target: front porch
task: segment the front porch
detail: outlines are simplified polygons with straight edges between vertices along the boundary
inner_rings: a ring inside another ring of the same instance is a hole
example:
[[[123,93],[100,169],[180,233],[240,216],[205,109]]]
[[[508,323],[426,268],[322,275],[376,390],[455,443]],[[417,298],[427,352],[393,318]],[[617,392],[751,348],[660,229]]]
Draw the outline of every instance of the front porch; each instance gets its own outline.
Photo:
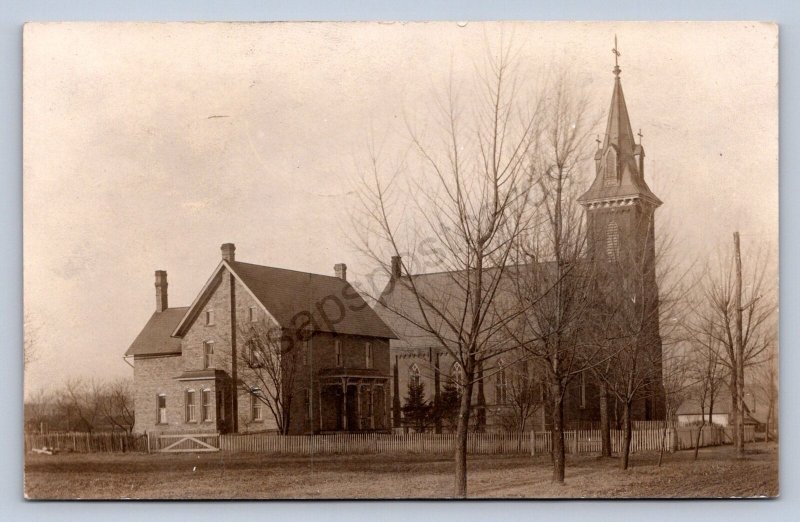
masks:
[[[351,432],[384,432],[389,430],[388,407],[388,376],[380,374],[376,369],[358,369],[336,368],[334,369],[324,369],[319,372],[318,388],[319,412],[319,433]]]

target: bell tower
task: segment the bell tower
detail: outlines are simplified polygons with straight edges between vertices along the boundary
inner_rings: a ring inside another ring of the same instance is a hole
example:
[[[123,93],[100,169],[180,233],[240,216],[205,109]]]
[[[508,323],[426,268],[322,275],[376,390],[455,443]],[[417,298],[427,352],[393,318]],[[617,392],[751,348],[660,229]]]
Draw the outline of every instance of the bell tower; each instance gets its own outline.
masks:
[[[663,418],[663,389],[661,377],[662,344],[659,332],[659,303],[655,267],[656,263],[654,217],[656,210],[662,203],[649,188],[644,178],[644,151],[641,141],[641,131],[635,136],[632,131],[630,120],[621,84],[616,38],[613,54],[615,58],[613,90],[604,139],[597,139],[598,148],[595,153],[595,177],[590,187],[577,201],[586,209],[588,253],[595,263],[596,271],[615,310],[625,310],[619,314],[619,335],[635,337],[642,346],[642,355],[654,364],[650,392],[642,402],[637,418],[646,420]]]

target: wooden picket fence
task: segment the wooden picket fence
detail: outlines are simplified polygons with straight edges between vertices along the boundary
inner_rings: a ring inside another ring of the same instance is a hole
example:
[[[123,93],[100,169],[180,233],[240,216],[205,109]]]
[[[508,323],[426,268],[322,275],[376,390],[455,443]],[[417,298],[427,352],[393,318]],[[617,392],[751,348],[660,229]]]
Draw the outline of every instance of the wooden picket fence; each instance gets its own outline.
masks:
[[[385,454],[412,454],[451,455],[456,447],[456,435],[452,433],[443,434],[417,433],[391,435],[374,433],[283,436],[271,434],[167,434],[131,435],[123,433],[49,433],[45,434],[25,434],[25,451],[46,447],[62,452],[179,452],[216,451],[260,453],[280,455]],[[518,433],[470,433],[467,437],[467,453],[473,455],[542,455],[550,453],[552,446],[552,432]],[[699,427],[668,428],[665,437],[663,429],[637,429],[632,432],[631,452],[659,451],[663,444],[666,451],[692,449]],[[566,454],[595,454],[601,451],[601,430],[564,431]],[[700,434],[700,447],[733,443],[733,429],[706,426]],[[623,444],[623,431],[611,430],[612,453],[620,454]],[[745,428],[745,441],[755,441],[755,430],[751,425]]]
[[[147,435],[128,434],[123,432],[99,432],[95,433],[77,432],[63,432],[59,433],[25,433],[24,438],[25,452],[43,448],[51,448],[59,452],[77,452],[81,453],[98,452],[146,452],[148,446]]]

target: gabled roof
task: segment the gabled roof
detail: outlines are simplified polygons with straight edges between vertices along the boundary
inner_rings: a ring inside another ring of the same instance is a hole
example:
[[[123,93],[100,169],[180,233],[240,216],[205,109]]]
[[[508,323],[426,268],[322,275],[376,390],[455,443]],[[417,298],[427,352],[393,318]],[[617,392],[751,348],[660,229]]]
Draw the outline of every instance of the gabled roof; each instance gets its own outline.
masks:
[[[363,299],[350,283],[337,277],[314,274],[235,261],[227,264],[231,270],[281,326],[285,328],[302,328],[310,316],[316,331],[385,338],[396,338],[392,331]]]
[[[395,346],[399,348],[417,349],[441,346],[441,342],[425,326],[425,319],[420,304],[427,310],[431,310],[427,314],[433,328],[445,339],[455,337],[447,323],[460,323],[465,306],[467,278],[466,272],[459,270],[424,274],[406,275],[387,283],[375,311],[394,331],[400,340]],[[499,278],[497,294],[487,315],[487,323],[496,322],[498,317],[507,316],[509,310],[515,307],[515,284],[522,280],[528,284],[538,280],[546,289],[548,280],[553,276],[555,266],[548,261],[528,264],[506,266]],[[489,268],[484,279],[487,284],[497,276],[499,268]],[[508,326],[513,328],[515,321],[509,321]],[[430,303],[434,309],[429,308],[425,303]]]
[[[207,298],[216,287],[224,270],[228,270],[244,287],[269,316],[281,327],[291,329],[306,329],[310,321],[315,331],[383,338],[395,338],[394,334],[348,282],[339,278],[235,261],[223,260],[173,331],[172,336],[182,337],[200,311]]]
[[[166,309],[162,312],[155,312],[148,321],[145,326],[130,346],[126,352],[125,356],[144,355],[158,355],[181,354],[181,340],[170,336],[172,332],[187,312],[189,307],[175,307]]]

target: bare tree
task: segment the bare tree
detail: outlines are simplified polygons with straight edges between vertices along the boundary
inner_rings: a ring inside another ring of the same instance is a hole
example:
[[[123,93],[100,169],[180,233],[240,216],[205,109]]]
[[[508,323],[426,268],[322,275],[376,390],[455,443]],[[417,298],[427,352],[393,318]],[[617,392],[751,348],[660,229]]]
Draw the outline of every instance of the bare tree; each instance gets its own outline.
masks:
[[[690,269],[681,270],[671,256],[671,239],[662,233],[660,241],[656,243],[651,211],[649,217],[636,225],[641,235],[624,246],[619,246],[605,262],[606,270],[598,271],[599,287],[604,303],[597,308],[601,318],[596,324],[600,325],[597,338],[610,361],[605,372],[597,372],[609,391],[621,404],[623,409],[623,440],[620,466],[628,470],[632,432],[633,406],[636,401],[643,401],[646,416],[664,416],[664,379],[663,346],[680,342],[683,337],[683,306],[689,285],[683,284]]]
[[[61,416],[65,419],[67,430],[76,430],[92,432],[97,428],[101,415],[100,407],[102,395],[102,385],[98,380],[73,377],[67,380],[58,396],[57,407]]]
[[[379,297],[382,314],[392,323],[403,322],[453,359],[464,377],[458,384],[460,401],[456,433],[454,496],[464,498],[467,494],[467,435],[473,410],[473,390],[479,378],[482,363],[510,347],[503,328],[513,317],[498,298],[516,236],[528,226],[528,205],[532,149],[536,141],[539,121],[536,103],[526,96],[510,51],[503,47],[498,54],[489,56],[485,68],[478,70],[473,84],[459,84],[461,88],[474,90],[463,97],[452,80],[445,96],[437,98],[437,137],[430,141],[425,135],[410,129],[411,158],[420,162],[415,168],[423,180],[415,184],[406,159],[390,170],[388,180],[375,149],[359,193],[363,212],[353,219],[362,231],[358,240],[363,250],[391,277],[389,290]],[[424,263],[426,253],[444,273],[435,283],[423,274],[414,274],[414,266]],[[398,202],[396,186],[399,178],[407,178],[410,201]],[[385,263],[390,253],[394,262]],[[391,299],[402,293],[406,298]]]
[[[119,429],[128,433],[132,432],[134,425],[134,410],[133,381],[128,378],[120,378],[100,387],[96,398],[100,415],[114,430]]]
[[[774,345],[771,345],[765,354],[763,362],[753,368],[753,375],[751,379],[753,386],[761,396],[765,398],[767,403],[767,413],[765,421],[765,441],[769,442],[773,431],[777,432],[776,428],[778,423],[777,415],[778,393],[778,360],[777,351]]]
[[[531,365],[526,358],[516,363],[497,369],[495,373],[496,385],[496,395],[501,397],[496,406],[498,419],[501,425],[507,432],[523,434],[526,430],[528,422],[534,414],[544,406],[540,388],[530,369]],[[522,440],[520,436],[520,445]]]
[[[744,272],[737,270],[737,254],[718,255],[716,266],[707,271],[703,285],[706,306],[699,308],[698,324],[707,324],[708,335],[722,347],[720,360],[727,370],[734,422],[734,442],[737,455],[744,455],[744,415],[742,398],[744,391],[744,371],[762,362],[776,339],[776,329],[774,323],[774,314],[777,308],[774,297],[774,290],[767,278],[769,259],[763,249],[743,263],[748,267]]]
[[[676,426],[677,411],[689,395],[690,387],[691,356],[684,353],[682,343],[673,345],[670,350],[666,350],[663,356],[662,373],[662,381],[664,393],[664,408],[665,414],[662,429],[658,466],[662,466],[664,453],[666,448],[667,432],[668,428]]]
[[[546,90],[550,95],[544,110],[544,127],[532,171],[541,200],[535,208],[536,227],[530,227],[521,233],[514,254],[518,268],[514,280],[520,315],[511,334],[527,355],[542,368],[548,388],[549,406],[553,437],[553,481],[563,483],[565,466],[564,427],[564,398],[570,380],[596,363],[594,346],[586,341],[589,337],[591,312],[595,305],[594,298],[593,265],[586,262],[586,231],[583,211],[577,202],[578,190],[582,185],[581,167],[590,156],[589,132],[593,125],[587,118],[588,101],[586,97],[575,90],[566,75],[562,75]]]
[[[285,435],[289,433],[294,388],[298,365],[299,349],[295,348],[296,343],[288,342],[281,328],[272,324],[266,318],[259,321],[240,324],[238,328],[241,336],[244,340],[245,349],[238,352],[239,362],[238,387],[248,393],[253,399],[263,404],[271,414],[276,424],[279,433]]]

